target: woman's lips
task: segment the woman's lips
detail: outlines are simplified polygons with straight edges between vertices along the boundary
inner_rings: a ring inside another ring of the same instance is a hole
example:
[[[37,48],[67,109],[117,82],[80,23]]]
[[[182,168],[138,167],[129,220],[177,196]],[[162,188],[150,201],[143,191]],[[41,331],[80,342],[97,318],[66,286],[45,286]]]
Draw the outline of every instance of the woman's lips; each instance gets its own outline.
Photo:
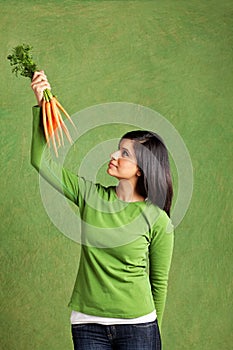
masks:
[[[117,167],[114,163],[110,162],[109,163],[109,167],[113,167],[117,168]]]

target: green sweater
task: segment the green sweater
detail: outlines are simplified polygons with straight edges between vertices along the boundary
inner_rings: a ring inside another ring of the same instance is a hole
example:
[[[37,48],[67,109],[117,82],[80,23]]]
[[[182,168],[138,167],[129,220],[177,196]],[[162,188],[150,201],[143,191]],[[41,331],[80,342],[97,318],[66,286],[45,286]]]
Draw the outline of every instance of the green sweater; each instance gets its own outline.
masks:
[[[33,131],[31,153],[31,163],[49,183],[79,207],[82,231],[82,238],[80,262],[77,277],[69,305],[74,310],[95,316],[119,318],[136,318],[147,314],[156,309],[157,316],[160,327],[164,310],[167,291],[168,277],[172,256],[174,238],[173,227],[169,218],[165,212],[149,202],[133,202],[127,203],[118,199],[114,186],[105,187],[86,180],[59,166],[58,162],[53,160],[45,144],[45,140],[41,120],[40,107],[33,107]]]

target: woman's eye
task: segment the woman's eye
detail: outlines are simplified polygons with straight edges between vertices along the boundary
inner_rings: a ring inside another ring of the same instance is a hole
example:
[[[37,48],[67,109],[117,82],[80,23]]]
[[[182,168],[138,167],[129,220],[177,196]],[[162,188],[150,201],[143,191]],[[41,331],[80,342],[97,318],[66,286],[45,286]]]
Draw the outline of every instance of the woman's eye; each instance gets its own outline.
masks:
[[[125,150],[122,151],[122,156],[127,157],[129,156],[128,152]]]

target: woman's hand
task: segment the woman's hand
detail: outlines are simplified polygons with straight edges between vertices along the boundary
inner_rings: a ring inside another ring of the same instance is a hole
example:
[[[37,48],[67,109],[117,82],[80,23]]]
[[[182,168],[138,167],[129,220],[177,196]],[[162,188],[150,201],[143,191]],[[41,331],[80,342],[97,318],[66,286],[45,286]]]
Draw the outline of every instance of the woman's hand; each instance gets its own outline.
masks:
[[[38,106],[40,106],[41,108],[43,97],[43,91],[46,89],[51,89],[50,85],[44,72],[45,71],[36,71],[33,76],[31,84],[32,91],[33,90],[37,100]]]

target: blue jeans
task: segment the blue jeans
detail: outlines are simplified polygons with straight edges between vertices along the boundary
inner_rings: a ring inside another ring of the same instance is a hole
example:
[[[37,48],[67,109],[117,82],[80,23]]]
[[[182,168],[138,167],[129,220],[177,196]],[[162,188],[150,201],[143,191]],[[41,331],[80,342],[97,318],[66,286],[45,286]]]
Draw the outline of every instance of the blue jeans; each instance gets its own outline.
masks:
[[[72,325],[72,334],[74,346],[74,350],[161,350],[161,341],[159,328],[156,320],[153,322],[129,325],[110,325],[110,326],[98,324],[82,324]]]

